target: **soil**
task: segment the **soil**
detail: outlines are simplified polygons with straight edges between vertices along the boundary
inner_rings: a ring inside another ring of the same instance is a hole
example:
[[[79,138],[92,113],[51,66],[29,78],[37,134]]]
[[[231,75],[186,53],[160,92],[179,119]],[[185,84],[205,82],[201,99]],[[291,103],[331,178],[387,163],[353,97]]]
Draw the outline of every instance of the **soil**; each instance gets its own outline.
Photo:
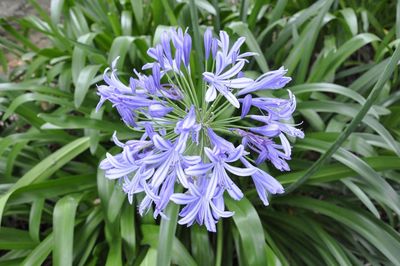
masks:
[[[37,15],[36,11],[32,4],[30,4],[28,0],[0,0],[0,18],[6,18],[10,19],[10,22],[13,26],[12,19],[14,18],[18,18],[31,15]],[[44,37],[41,33],[35,32],[29,35],[29,36],[33,43],[34,43],[40,47],[44,47],[48,46],[48,39]],[[5,50],[5,55],[8,61],[8,66],[10,70],[22,64],[22,61],[17,57]],[[50,0],[36,0],[37,3],[48,12],[50,8]],[[8,39],[9,37],[0,27],[0,36],[3,36]],[[4,73],[2,67],[0,67],[0,74]]]
[[[0,17],[20,17],[28,15],[32,15],[35,14],[35,10],[31,4],[29,4],[27,0],[0,0]],[[36,0],[40,6],[41,6],[47,10],[49,10],[50,4],[50,0]]]

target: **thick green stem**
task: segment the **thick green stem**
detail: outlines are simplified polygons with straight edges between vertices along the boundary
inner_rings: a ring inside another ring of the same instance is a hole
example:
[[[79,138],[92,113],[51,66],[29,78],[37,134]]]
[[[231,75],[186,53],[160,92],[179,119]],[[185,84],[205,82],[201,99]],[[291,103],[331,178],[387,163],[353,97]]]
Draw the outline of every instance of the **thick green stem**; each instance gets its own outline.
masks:
[[[217,247],[216,260],[215,264],[216,266],[220,266],[222,261],[222,257],[223,243],[223,228],[222,221],[217,224]]]

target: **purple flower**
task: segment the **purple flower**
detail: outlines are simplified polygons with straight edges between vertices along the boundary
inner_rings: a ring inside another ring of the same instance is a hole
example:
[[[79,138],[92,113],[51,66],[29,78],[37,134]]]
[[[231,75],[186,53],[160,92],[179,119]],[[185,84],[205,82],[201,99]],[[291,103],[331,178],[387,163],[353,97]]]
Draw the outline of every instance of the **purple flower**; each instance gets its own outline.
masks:
[[[170,172],[172,173],[168,175],[165,180],[160,187],[158,194],[159,196],[154,199],[153,199],[155,203],[154,218],[155,218],[159,215],[160,215],[164,218],[168,219],[168,218],[163,212],[167,205],[171,199],[170,199],[174,191],[174,187],[176,180],[176,173],[174,172]]]
[[[146,180],[147,180],[153,175],[154,171],[154,169],[147,169],[146,171],[145,167],[140,167],[133,176],[132,178],[127,177],[129,176],[124,176],[123,189],[124,193],[126,193],[128,197],[129,203],[132,204],[133,200],[133,195],[144,191],[144,187]]]
[[[146,148],[150,147],[152,144],[151,142],[144,139],[138,140],[133,140],[129,141],[125,144],[121,143],[117,138],[114,132],[113,139],[115,144],[123,149],[122,153],[118,154],[114,156],[108,153],[106,154],[106,158],[100,164],[101,169],[105,170],[105,176],[110,179],[118,179],[126,176],[136,171],[141,166],[137,163],[137,159],[139,159],[144,155],[140,152],[146,152]]]
[[[122,143],[113,135],[114,143],[123,150],[114,156],[108,153],[99,167],[104,170],[106,178],[118,181],[131,204],[136,193],[143,193],[144,197],[138,205],[138,211],[142,215],[153,208],[154,218],[169,219],[163,212],[171,201],[184,206],[179,214],[181,218],[178,223],[190,226],[195,222],[206,227],[210,231],[216,232],[215,225],[220,218],[233,216],[233,212],[225,211],[224,196],[225,191],[232,199],[239,200],[243,197],[243,191],[233,182],[238,178],[251,178],[262,202],[268,206],[268,195],[283,193],[283,187],[272,176],[255,166],[267,160],[281,171],[290,170],[287,161],[291,159],[292,148],[287,136],[303,138],[305,134],[294,125],[292,116],[296,106],[295,96],[289,91],[289,99],[284,99],[252,96],[251,93],[266,89],[279,89],[286,85],[290,78],[285,76],[287,71],[283,68],[266,73],[254,80],[247,77],[243,71],[249,57],[257,54],[250,52],[241,53],[240,50],[246,39],[240,36],[233,44],[224,30],[219,33],[219,38],[214,38],[211,29],[207,28],[204,34],[204,52],[207,68],[207,72],[202,72],[198,67],[191,73],[192,39],[187,30],[171,28],[161,34],[159,43],[146,51],[153,60],[142,67],[144,73],[134,70],[135,77],[129,77],[129,85],[125,85],[118,77],[115,67],[117,58],[104,73],[104,85],[98,86],[99,101],[97,109],[101,107],[105,101],[110,101],[117,110],[122,119],[135,133],[142,132],[142,137]],[[231,105],[242,110],[233,110],[232,117],[223,114]],[[237,133],[232,138],[224,132],[230,131]],[[183,193],[176,193],[177,186],[183,189]],[[250,158],[256,158],[254,165],[250,162]],[[250,121],[255,126],[247,126]]]
[[[219,136],[210,128],[207,128],[207,132],[211,143],[213,146],[217,151],[218,152],[224,153],[225,152],[230,152],[234,150],[235,150],[235,146],[230,142]]]
[[[190,109],[188,114],[184,120],[178,121],[174,130],[175,133],[185,135],[186,139],[191,132],[193,141],[197,143],[198,145],[199,139],[199,132],[201,128],[201,125],[197,124],[196,121],[196,115],[195,108],[193,105]]]
[[[250,93],[255,91],[267,89],[279,89],[283,87],[289,82],[291,81],[291,77],[287,77],[283,76],[288,72],[282,67],[277,70],[268,72],[257,78],[253,84],[239,91],[238,96]]]
[[[239,61],[228,70],[222,73],[225,67],[224,62],[223,54],[218,51],[216,61],[216,73],[206,72],[203,73],[203,77],[205,81],[209,84],[206,94],[205,99],[208,102],[214,101],[216,97],[216,90],[218,90],[231,104],[237,108],[241,107],[238,101],[231,91],[231,89],[237,89],[246,87],[253,83],[253,79],[243,77],[241,78],[234,78],[241,70],[246,62],[242,60]]]
[[[186,174],[194,176],[203,175],[211,170],[210,179],[216,179],[215,187],[218,183],[218,185],[226,189],[231,197],[236,200],[240,200],[243,196],[242,192],[230,178],[226,171],[238,176],[248,176],[254,173],[256,171],[252,168],[240,168],[232,166],[229,164],[238,160],[245,154],[243,145],[239,145],[239,146],[230,152],[220,152],[216,147],[212,150],[206,147],[204,151],[206,155],[211,162],[209,163],[198,164],[191,166],[186,169]]]
[[[197,156],[187,156],[183,155],[186,148],[186,144],[190,132],[194,131],[195,133],[199,128],[197,124],[196,124],[194,108],[191,108],[187,116],[177,124],[175,131],[180,134],[175,143],[171,143],[171,141],[165,140],[157,134],[155,134],[151,137],[156,151],[152,154],[147,156],[140,161],[148,166],[156,169],[151,181],[151,186],[156,187],[160,186],[171,171],[176,174],[180,182],[184,187],[188,186],[187,176],[184,173],[184,169],[189,166],[199,163],[202,160]]]
[[[205,54],[205,58],[207,61],[209,57],[212,44],[212,32],[210,28],[207,28],[204,34],[204,44]]]
[[[288,90],[289,95],[289,99],[265,98],[264,97],[260,98],[253,98],[250,96],[246,95],[245,99],[239,99],[239,101],[246,105],[244,106],[242,112],[242,117],[246,116],[249,109],[250,109],[249,104],[256,107],[263,111],[266,111],[271,118],[275,120],[278,119],[291,119],[292,115],[296,108],[296,100],[294,95]]]
[[[289,171],[290,169],[286,161],[291,159],[291,148],[289,143],[286,138],[282,134],[280,135],[282,144],[280,145],[275,143],[272,139],[239,129],[235,129],[242,137],[242,144],[258,154],[259,154],[255,164],[259,164],[267,160],[271,161],[275,167],[279,170],[284,171]]]
[[[264,171],[263,171],[258,168],[257,167],[255,173],[251,175],[253,181],[255,185],[257,193],[264,204],[265,206],[269,205],[268,196],[267,192],[271,194],[280,194],[284,193],[284,190],[281,184],[274,178],[270,175]],[[242,158],[241,159],[242,163],[247,167],[249,168],[253,167],[246,159]]]
[[[271,137],[278,136],[282,132],[288,135],[293,137],[304,138],[304,133],[293,125],[286,123],[281,122],[277,120],[273,120],[271,116],[265,116],[251,115],[250,118],[259,121],[266,123],[266,125],[261,127],[254,128],[250,128],[251,131],[267,136]]]
[[[170,37],[169,37],[167,32],[163,32],[161,36],[161,41],[162,47],[168,61],[171,66],[173,65],[171,49],[170,44]]]
[[[106,155],[106,159],[103,160],[100,164],[100,168],[104,170],[105,170],[105,176],[109,179],[117,179],[122,178],[136,171],[139,167],[140,166],[136,164],[134,158],[132,161],[132,156],[126,152],[124,153],[118,154],[114,156],[108,153]]]
[[[192,43],[190,35],[181,31],[183,30],[179,28],[177,31],[172,29],[168,32],[166,31],[161,34],[161,44],[156,45],[155,47],[148,50],[148,55],[152,58],[157,61],[161,68],[163,73],[170,71],[173,71],[182,76],[182,72],[180,70],[181,61],[185,62],[184,63],[185,67],[189,67],[189,61]],[[141,68],[144,70],[152,68],[155,63],[147,63]],[[171,46],[171,39],[175,49],[175,56],[172,55]]]
[[[157,103],[155,104],[151,104],[148,108],[148,113],[150,116],[158,118],[163,117],[167,114],[171,112],[174,109],[171,107],[167,107],[161,104]]]
[[[183,41],[183,58],[184,64],[187,68],[188,67],[190,62],[189,63],[190,51],[191,53],[192,40],[189,34],[185,33]]]
[[[215,232],[216,228],[215,224],[220,217],[229,217],[233,215],[233,212],[224,211],[223,193],[223,189],[216,185],[216,179],[202,177],[198,182],[198,187],[193,184],[189,184],[189,188],[187,193],[176,193],[171,196],[171,200],[177,204],[182,205],[186,205],[179,214],[183,218],[178,221],[179,224],[186,224],[190,227],[195,221],[200,225],[205,224],[208,231]]]
[[[213,58],[216,58],[216,55],[218,51],[218,40],[215,38],[212,39],[211,48]]]
[[[230,43],[228,34],[224,31],[220,31],[220,40],[218,43],[221,49],[221,51],[223,55],[224,63],[224,67],[230,64],[234,64],[236,60],[245,60],[246,57],[257,55],[257,53],[249,52],[244,53],[240,54],[239,52],[240,48],[245,41],[245,37],[241,37],[233,44],[231,48],[229,48],[229,43]]]
[[[242,100],[242,105],[241,118],[243,118],[247,115],[250,110],[252,101],[252,97],[251,94],[249,94],[245,96],[244,99],[240,99]]]

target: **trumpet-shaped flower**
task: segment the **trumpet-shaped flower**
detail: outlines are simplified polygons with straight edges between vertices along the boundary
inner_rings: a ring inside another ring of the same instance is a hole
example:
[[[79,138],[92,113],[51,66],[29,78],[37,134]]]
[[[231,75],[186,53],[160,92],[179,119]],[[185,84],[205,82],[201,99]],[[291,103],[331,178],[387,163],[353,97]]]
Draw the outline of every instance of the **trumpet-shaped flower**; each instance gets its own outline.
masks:
[[[187,224],[188,226],[192,225],[195,221],[200,225],[204,224],[209,231],[215,232],[216,228],[215,224],[220,217],[226,218],[231,216],[235,213],[224,210],[223,195],[223,189],[216,185],[216,179],[201,177],[195,186],[193,183],[189,187],[187,193],[176,193],[171,196],[171,200],[177,204],[182,205],[186,205],[182,210],[179,215],[184,217],[177,222],[180,224]]]

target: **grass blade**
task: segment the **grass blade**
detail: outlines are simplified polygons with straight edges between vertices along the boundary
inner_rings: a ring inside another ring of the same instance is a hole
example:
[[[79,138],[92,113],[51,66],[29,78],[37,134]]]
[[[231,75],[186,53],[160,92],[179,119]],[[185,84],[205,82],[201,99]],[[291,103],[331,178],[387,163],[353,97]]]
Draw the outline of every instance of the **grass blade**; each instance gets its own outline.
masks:
[[[173,204],[175,203],[170,203],[165,212],[166,216],[170,219],[163,219],[161,220],[159,236],[159,242],[162,243],[162,242],[167,243],[172,243],[174,238],[177,225],[178,214],[179,210],[179,205]],[[172,245],[161,245],[158,247],[157,258],[157,265],[160,266],[164,265],[166,266],[171,265]]]
[[[75,221],[75,216],[79,200],[82,194],[75,196],[69,195],[64,197],[57,202],[54,208],[53,217],[53,230],[54,235],[53,260],[53,265],[72,265],[73,259],[73,244]]]
[[[95,76],[100,68],[100,65],[88,65],[82,69],[77,79],[75,91],[74,95],[74,99],[75,107],[79,108],[83,102],[88,91],[89,87],[92,83]]]
[[[267,72],[269,69],[266,59],[265,59],[261,50],[252,32],[248,29],[247,25],[242,22],[234,22],[229,25],[229,26],[234,32],[241,36],[247,37],[246,38],[246,43],[252,52],[256,52],[258,55],[254,57],[256,61],[262,71],[263,72]]]
[[[0,222],[1,220],[5,206],[10,196],[18,189],[26,186],[30,184],[47,178],[69,161],[84,151],[89,148],[89,138],[83,137],[72,142],[66,145],[47,157],[34,167],[22,177],[12,186],[8,192],[0,197]]]
[[[261,266],[266,265],[267,261],[266,259],[265,248],[266,244],[265,242],[264,231],[259,217],[253,205],[246,198],[242,198],[240,201],[236,201],[226,196],[226,204],[230,210],[235,212],[233,219],[237,228],[238,229],[243,246],[246,247],[243,251],[246,257],[247,265],[259,265]]]
[[[386,82],[390,77],[394,71],[400,58],[400,46],[398,46],[395,51],[389,62],[386,66],[381,75],[378,81],[371,92],[363,106],[348,126],[340,135],[338,138],[332,145],[308,170],[303,177],[290,186],[286,189],[286,193],[291,193],[302,184],[311,176],[317,172],[334,153],[343,143],[356,128],[362,120],[369,110],[375,101],[382,88]]]

